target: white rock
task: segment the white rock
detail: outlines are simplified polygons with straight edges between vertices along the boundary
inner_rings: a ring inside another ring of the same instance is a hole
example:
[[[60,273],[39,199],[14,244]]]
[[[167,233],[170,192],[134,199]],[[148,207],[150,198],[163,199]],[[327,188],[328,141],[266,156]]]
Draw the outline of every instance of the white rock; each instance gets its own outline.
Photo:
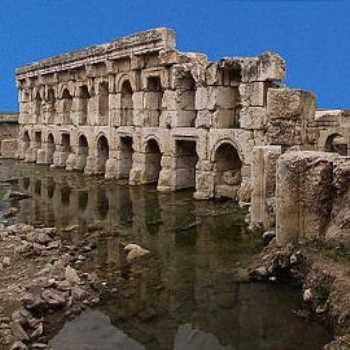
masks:
[[[137,258],[141,257],[150,253],[149,251],[143,248],[136,244],[129,244],[124,247],[124,251],[128,252],[127,253],[127,261],[130,262]]]
[[[72,285],[76,284],[80,284],[80,279],[78,275],[76,270],[69,265],[68,265],[65,270],[65,279]]]

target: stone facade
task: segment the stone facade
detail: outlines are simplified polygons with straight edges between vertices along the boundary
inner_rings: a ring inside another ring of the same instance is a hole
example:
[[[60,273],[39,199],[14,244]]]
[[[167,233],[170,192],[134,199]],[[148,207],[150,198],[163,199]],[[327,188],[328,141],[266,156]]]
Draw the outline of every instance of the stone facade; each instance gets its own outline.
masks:
[[[254,147],[271,143],[277,134],[284,140],[285,136],[276,130],[281,124],[290,122],[277,110],[278,100],[292,98],[299,117],[310,111],[303,110],[305,99],[312,110],[313,96],[298,90],[280,89],[276,82],[285,79],[285,63],[278,55],[268,52],[258,57],[239,57],[225,58],[217,62],[210,62],[204,54],[178,52],[175,48],[175,35],[172,30],[160,28],[133,35],[101,45],[66,54],[19,68],[16,73],[20,107],[20,130],[18,158],[30,162],[81,171],[88,175],[101,174],[108,178],[126,181],[131,185],[157,183],[158,191],[171,191],[191,187],[195,189],[194,198],[203,199],[223,196],[235,199],[239,195],[244,202],[250,202],[252,152]],[[302,132],[303,124],[296,118],[295,123]]]
[[[15,158],[17,153],[18,139],[19,132],[18,119],[18,113],[0,113],[0,154],[1,158]]]

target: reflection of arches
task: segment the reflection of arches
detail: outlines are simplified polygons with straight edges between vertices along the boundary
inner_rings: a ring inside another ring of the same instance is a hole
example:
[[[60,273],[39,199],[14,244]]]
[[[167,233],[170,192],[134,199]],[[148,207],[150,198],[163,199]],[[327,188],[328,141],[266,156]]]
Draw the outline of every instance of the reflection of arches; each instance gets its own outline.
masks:
[[[55,190],[56,184],[53,178],[54,177],[50,177],[48,178],[47,187],[47,194],[50,199],[53,198]]]
[[[346,140],[341,134],[337,133],[329,136],[328,137],[326,141],[325,147],[325,151],[330,152],[335,152],[341,155],[342,156],[347,156],[347,144]]]
[[[132,145],[133,141],[132,137],[127,136],[125,137],[121,137],[120,140],[120,151],[121,156],[120,161],[119,178],[122,179],[127,179],[129,178],[129,174],[132,167],[132,163],[133,149]]]
[[[102,117],[108,117],[109,111],[109,87],[107,82],[101,82],[99,85],[98,105],[98,107],[99,115]]]
[[[79,191],[78,194],[78,205],[79,209],[83,212],[86,210],[88,203],[88,192],[86,191]]]
[[[26,177],[24,178],[23,179],[23,188],[26,190],[28,190],[30,183],[30,178]]]
[[[144,183],[157,183],[158,181],[159,175],[161,168],[161,160],[162,156],[161,153],[160,148],[157,141],[152,138],[147,141],[145,149],[145,166]]]
[[[40,195],[41,195],[41,182],[40,180],[36,180],[34,187],[34,190],[35,194]]]
[[[132,92],[132,88],[129,80],[125,80],[122,85],[121,90],[121,118],[120,125],[123,126],[133,125],[133,107]]]
[[[61,189],[61,201],[63,205],[68,206],[70,202],[70,198],[71,190],[69,186],[68,185],[64,185]]]
[[[98,162],[97,171],[99,173],[103,173],[104,175],[105,171],[106,161],[108,160],[109,156],[109,144],[107,138],[103,135],[102,135],[98,138],[97,145],[97,157]]]
[[[215,185],[215,195],[233,198],[237,197],[236,196],[237,191],[241,183],[241,171],[242,163],[239,156],[238,152],[232,144],[227,142],[223,142],[217,147],[215,153],[214,157]]]
[[[162,108],[162,99],[163,95],[161,81],[159,76],[152,76],[147,78],[147,90],[144,94],[144,106],[146,110],[145,113],[145,126],[151,127],[155,127],[159,126],[160,115]]]
[[[53,162],[53,158],[56,146],[55,145],[54,138],[52,133],[51,132],[48,136],[47,154],[47,159],[49,164],[52,164]]]
[[[195,183],[196,165],[198,158],[196,151],[196,141],[180,140],[176,140],[176,170],[175,168],[176,175],[176,179],[175,188],[178,189],[188,188],[195,187]]]
[[[182,77],[179,81],[179,85],[178,90],[179,95],[177,101],[179,113],[178,114],[176,123],[177,127],[194,127],[195,125],[196,114],[195,105],[195,101],[196,87],[195,82],[191,74],[187,73],[186,75]]]
[[[97,199],[96,208],[99,215],[102,220],[106,218],[109,210],[109,203],[107,195],[105,190],[102,190],[97,192]]]
[[[66,89],[68,88],[64,89],[62,96],[63,102],[63,124],[71,124],[71,112],[73,99],[68,89]]]
[[[85,125],[87,124],[88,114],[88,106],[90,95],[88,89],[89,88],[85,85],[83,86],[81,86],[79,90],[80,104],[80,117],[79,124],[81,125]]]

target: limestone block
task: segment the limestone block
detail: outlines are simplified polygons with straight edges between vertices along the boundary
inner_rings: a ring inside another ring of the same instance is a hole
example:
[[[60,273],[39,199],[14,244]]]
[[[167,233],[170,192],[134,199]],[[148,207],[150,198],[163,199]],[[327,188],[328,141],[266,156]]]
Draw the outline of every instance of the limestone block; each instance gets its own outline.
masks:
[[[264,82],[255,82],[251,83],[241,84],[239,86],[239,91],[242,105],[245,106],[264,106],[265,104],[265,98],[267,90],[267,89]]]
[[[306,140],[306,136],[305,131],[306,125],[302,124],[303,123],[299,121],[287,120],[274,120],[269,123],[267,127],[266,138],[267,143],[274,144],[278,144],[287,146],[302,145]]]
[[[312,93],[301,90],[284,88],[279,89],[269,88],[267,94],[267,113],[270,120],[278,119],[291,120],[311,120],[314,118],[316,107],[316,101],[315,97]]]
[[[201,110],[197,112],[197,117],[195,121],[195,127],[198,128],[203,128],[207,129],[211,128],[213,119],[213,113],[207,110]]]
[[[199,87],[196,89],[195,102],[195,109],[198,110],[206,110],[208,105],[208,101],[209,97],[208,90],[206,87]]]
[[[234,110],[230,109],[219,109],[221,110],[216,110],[213,114],[213,127],[216,128],[233,128],[235,125],[235,114]]]
[[[265,127],[266,115],[266,111],[264,107],[244,107],[240,112],[240,116],[239,121],[240,127],[244,129],[248,129],[257,130],[262,129]]]
[[[159,92],[155,92],[149,91],[144,93],[144,108],[150,110],[156,110],[160,108],[160,103],[161,103],[160,99],[160,95]]]
[[[162,102],[162,107],[163,109],[172,110],[176,110],[177,106],[176,101],[176,92],[172,90],[165,90],[163,95]]]
[[[251,197],[251,222],[255,225],[261,225],[265,231],[273,228],[275,221],[275,213],[274,209],[276,186],[276,171],[277,161],[280,156],[282,151],[281,146],[259,146],[253,148],[253,160],[251,170],[252,196]]]
[[[161,192],[168,192],[172,190],[172,176],[173,172],[171,169],[162,167],[161,171],[160,171],[158,183],[157,190]]]
[[[144,92],[135,92],[132,94],[133,106],[134,110],[142,110],[144,107]],[[121,104],[119,101],[119,108],[121,108]],[[117,94],[120,95],[122,94]]]
[[[217,85],[218,85],[222,83],[221,78],[219,71],[219,68],[217,63],[212,63],[208,65],[206,71],[206,82],[208,86]]]
[[[234,107],[236,103],[237,94],[235,88],[231,87],[220,86],[217,86],[213,87],[209,87],[208,90],[208,109],[210,110],[214,110],[218,108],[229,109]]]
[[[66,168],[64,168],[68,171],[72,171],[75,170],[76,166],[76,155],[74,153],[70,153],[67,158],[66,163]]]
[[[333,163],[337,156],[333,153],[305,151],[295,151],[286,153],[280,157],[277,163],[276,198],[276,236],[278,244],[284,245],[291,241],[295,241],[299,239],[323,239],[327,225],[329,224],[333,193],[334,192],[332,184],[333,178]]]
[[[16,158],[18,147],[18,140],[16,139],[3,139],[5,140],[1,140],[1,157],[4,158]]]
[[[177,116],[177,112],[175,111],[163,110],[161,114],[159,123],[160,127],[169,129],[172,127],[174,127],[176,120]]]
[[[176,113],[176,118],[173,124],[171,125],[174,127],[193,127],[195,126],[196,112],[194,111],[178,110]]]
[[[259,56],[258,75],[258,81],[265,81],[269,80],[270,81],[275,80],[280,81],[285,79],[286,71],[285,62],[278,54],[270,52],[266,52]]]
[[[146,108],[143,112],[144,118],[143,125],[147,127],[155,127],[159,126],[160,118],[160,114],[158,110],[146,110]]]
[[[196,167],[197,170],[203,172],[209,172],[213,170],[213,163],[208,160],[198,160]]]
[[[120,108],[120,94],[110,94],[109,97],[109,110],[110,112],[116,109]]]

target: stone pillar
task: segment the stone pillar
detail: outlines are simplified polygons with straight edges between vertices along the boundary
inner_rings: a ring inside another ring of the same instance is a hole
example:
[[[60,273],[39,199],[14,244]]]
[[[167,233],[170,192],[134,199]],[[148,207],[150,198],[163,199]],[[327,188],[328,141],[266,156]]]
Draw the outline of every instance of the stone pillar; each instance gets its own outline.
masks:
[[[113,179],[117,178],[117,174],[118,162],[116,158],[110,158],[106,161],[105,170],[105,178],[108,179]]]
[[[66,165],[66,162],[69,155],[69,154],[70,153],[65,151],[65,147],[61,145],[57,145],[56,148],[56,150],[53,157],[53,167],[63,167],[63,169]]]
[[[169,156],[164,156],[163,154],[161,162],[161,171],[160,171],[158,183],[157,190],[161,192],[169,192],[173,190],[173,172],[175,168],[175,160],[173,157]]]
[[[213,164],[208,160],[204,160],[197,163],[196,178],[196,191],[194,194],[194,198],[198,200],[206,200],[214,197],[215,180],[215,176],[213,170]]]
[[[45,148],[46,144],[43,144],[44,147],[37,150],[36,163],[39,164],[47,164],[47,152]]]
[[[25,157],[24,161],[29,163],[32,162],[36,162],[37,156],[37,150],[38,150],[36,142],[32,142],[31,141],[30,146],[26,152],[25,150]]]
[[[277,163],[276,196],[276,233],[277,243],[281,245],[300,239],[322,239],[325,233],[326,227],[329,222],[331,209],[333,192],[334,192],[332,184],[333,178],[333,163],[337,156],[336,154],[321,152],[306,151],[302,152],[295,151],[286,153],[280,157]]]
[[[251,214],[251,221],[253,225],[261,225],[264,230],[271,229],[275,223],[275,208],[276,174],[276,163],[281,154],[281,146],[258,146],[253,148],[253,160],[251,173],[252,183]]]

